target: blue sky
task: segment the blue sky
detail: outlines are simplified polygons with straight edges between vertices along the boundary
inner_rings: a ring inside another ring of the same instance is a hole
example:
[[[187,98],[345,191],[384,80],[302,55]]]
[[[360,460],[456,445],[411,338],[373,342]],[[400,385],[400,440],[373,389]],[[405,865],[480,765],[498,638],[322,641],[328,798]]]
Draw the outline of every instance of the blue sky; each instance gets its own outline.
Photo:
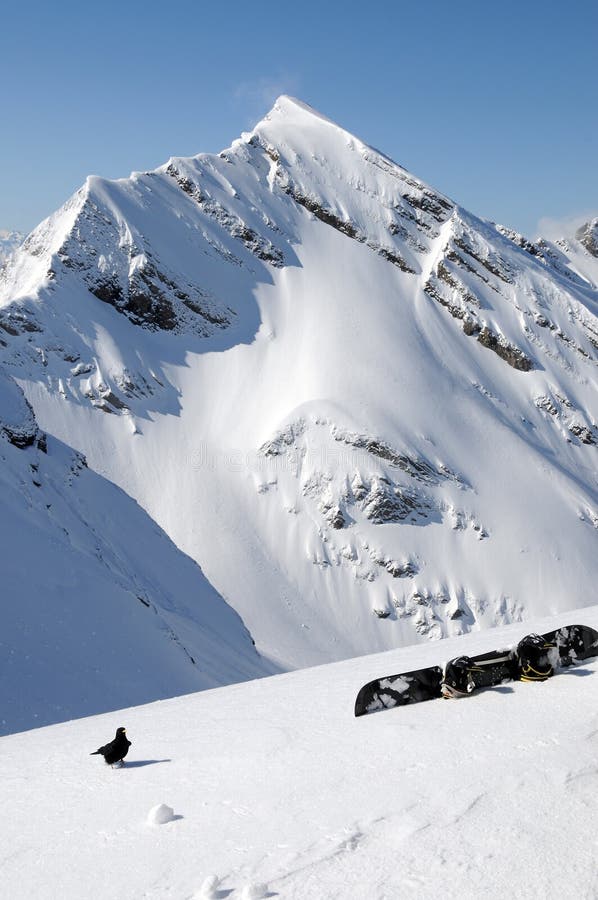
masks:
[[[533,235],[540,217],[565,218],[598,211],[598,131],[596,61],[598,6],[595,2],[546,3],[479,0],[369,3],[306,0],[300,4],[249,2],[107,2],[92,4],[68,1],[13,3],[2,11],[0,22],[1,136],[0,145],[0,228],[29,230],[56,208],[92,173],[114,178],[158,166],[171,156],[220,151],[263,116],[281,92],[304,100],[475,213]]]

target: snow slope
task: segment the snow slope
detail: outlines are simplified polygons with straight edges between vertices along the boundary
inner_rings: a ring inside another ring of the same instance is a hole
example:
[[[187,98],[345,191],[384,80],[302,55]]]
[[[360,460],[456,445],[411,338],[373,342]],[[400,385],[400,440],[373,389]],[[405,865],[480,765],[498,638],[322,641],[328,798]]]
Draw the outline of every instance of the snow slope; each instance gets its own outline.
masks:
[[[242,621],[214,590],[194,562],[183,554],[131,498],[88,468],[84,458],[54,438],[42,434],[18,386],[0,370],[0,487],[3,525],[0,546],[0,571],[2,575],[2,620],[0,632],[0,734],[121,707],[123,702],[138,703],[271,673],[275,669],[257,655]]]
[[[280,897],[286,900],[378,900],[454,898],[595,897],[598,889],[595,861],[597,818],[598,661],[590,660],[542,684],[506,684],[459,701],[435,701],[355,719],[352,706],[359,686],[373,677],[434,663],[453,654],[474,653],[518,641],[523,626],[510,627],[273,677],[2,738],[3,808],[0,859],[5,895],[29,900],[60,896],[107,900],[117,894],[151,899]],[[124,770],[110,769],[99,757],[87,755],[123,725],[133,743]],[[541,631],[576,619],[598,627],[598,606],[530,624]],[[147,817],[161,804],[174,812],[166,824],[150,824]]]
[[[596,580],[598,403],[597,398],[598,296],[595,283],[560,249],[478,219],[369,146],[298,101],[283,96],[264,120],[219,155],[172,159],[160,169],[114,182],[92,177],[68,203],[28,237],[2,278],[2,359],[24,390],[43,429],[86,454],[90,467],[133,497],[181,549],[199,563],[211,583],[242,616],[261,653],[287,669],[439,638],[595,603]]]

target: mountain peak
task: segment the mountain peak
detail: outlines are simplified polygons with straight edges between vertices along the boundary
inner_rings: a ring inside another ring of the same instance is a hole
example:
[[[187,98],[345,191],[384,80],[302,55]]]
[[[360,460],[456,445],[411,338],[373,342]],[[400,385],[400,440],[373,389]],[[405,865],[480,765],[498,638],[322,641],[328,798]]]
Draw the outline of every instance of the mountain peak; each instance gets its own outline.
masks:
[[[336,122],[299,99],[283,94],[277,99],[272,108],[247,136],[264,136],[275,144],[279,142],[295,144],[299,142],[305,147],[311,146],[314,156],[326,149],[330,151],[333,145],[337,152],[343,148],[356,149],[365,152],[375,153],[392,162]]]
[[[282,93],[276,100],[272,108],[264,118],[270,120],[277,118],[311,120],[328,124],[333,126],[339,128],[338,124],[305,102],[299,99]]]

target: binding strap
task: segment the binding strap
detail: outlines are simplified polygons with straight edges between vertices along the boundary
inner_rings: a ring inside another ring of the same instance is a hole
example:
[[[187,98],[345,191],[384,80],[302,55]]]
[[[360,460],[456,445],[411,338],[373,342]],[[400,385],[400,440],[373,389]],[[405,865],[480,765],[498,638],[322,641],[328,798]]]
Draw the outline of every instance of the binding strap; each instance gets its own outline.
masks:
[[[520,680],[525,682],[540,681],[547,680],[553,673],[553,667],[549,666],[548,670],[541,672],[535,669],[528,663],[521,671]]]

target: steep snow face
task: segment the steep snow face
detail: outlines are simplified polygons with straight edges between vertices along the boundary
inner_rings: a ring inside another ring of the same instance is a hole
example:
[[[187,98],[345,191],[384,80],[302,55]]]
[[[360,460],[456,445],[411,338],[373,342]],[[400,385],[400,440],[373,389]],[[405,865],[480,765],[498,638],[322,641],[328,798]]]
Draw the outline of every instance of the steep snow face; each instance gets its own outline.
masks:
[[[92,468],[134,497],[182,550],[197,560],[216,589],[241,613],[260,650],[284,667],[306,665],[459,633],[593,602],[598,534],[597,421],[598,294],[594,283],[563,249],[477,219],[375,150],[299,102],[283,96],[264,120],[220,155],[173,159],[156,171],[113,182],[92,178],[68,204],[29,237],[4,276],[0,322],[4,360],[27,394],[42,428],[85,453]]]
[[[2,579],[2,677],[0,689],[0,734],[116,708],[128,697],[134,702],[170,696],[271,673],[274,667],[259,658],[240,619],[213,590],[195,563],[179,551],[139,506],[116,487],[88,469],[84,457],[40,431],[20,388],[0,370],[0,478],[3,530],[0,552]]]

